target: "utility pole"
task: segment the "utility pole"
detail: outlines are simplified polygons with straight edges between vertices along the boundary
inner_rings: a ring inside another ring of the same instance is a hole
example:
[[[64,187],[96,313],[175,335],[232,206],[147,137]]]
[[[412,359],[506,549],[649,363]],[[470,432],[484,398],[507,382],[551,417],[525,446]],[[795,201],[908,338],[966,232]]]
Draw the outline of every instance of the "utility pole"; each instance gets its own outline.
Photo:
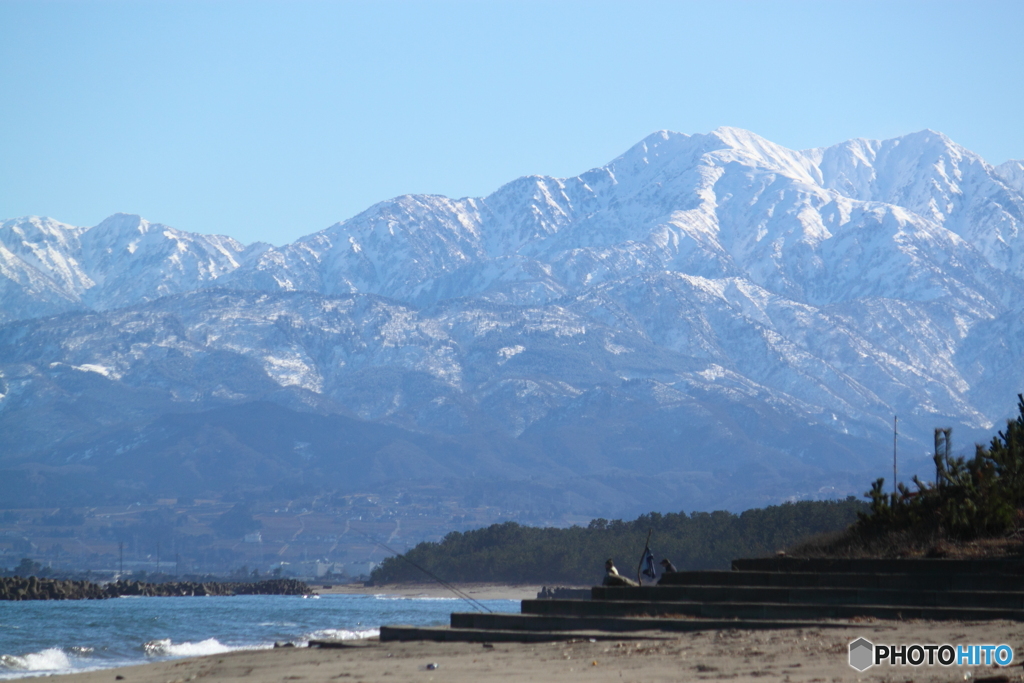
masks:
[[[934,432],[935,453],[934,458],[936,469],[936,487],[941,486],[942,482],[940,477],[943,461],[943,447],[944,449],[945,462],[948,463],[951,457],[951,428],[936,428]]]
[[[898,425],[898,416],[894,416],[894,439],[893,470],[894,474],[893,481],[894,497],[897,493],[897,447]]]

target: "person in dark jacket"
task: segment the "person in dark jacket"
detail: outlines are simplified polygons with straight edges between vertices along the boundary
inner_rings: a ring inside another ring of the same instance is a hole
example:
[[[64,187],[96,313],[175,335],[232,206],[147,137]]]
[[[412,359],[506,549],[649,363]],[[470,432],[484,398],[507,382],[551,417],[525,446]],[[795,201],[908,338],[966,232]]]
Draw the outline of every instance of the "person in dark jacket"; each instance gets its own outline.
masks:
[[[677,572],[676,567],[666,558],[661,560],[660,564],[663,568],[664,571],[659,579],[658,584],[661,584],[665,578],[668,574]]]

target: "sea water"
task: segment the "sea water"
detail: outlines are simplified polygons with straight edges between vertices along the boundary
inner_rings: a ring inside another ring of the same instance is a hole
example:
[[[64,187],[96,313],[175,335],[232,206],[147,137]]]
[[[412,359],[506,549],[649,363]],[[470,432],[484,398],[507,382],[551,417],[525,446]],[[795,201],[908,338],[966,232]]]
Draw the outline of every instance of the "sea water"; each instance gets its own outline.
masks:
[[[474,611],[474,606],[456,598],[412,598],[381,595],[327,595],[310,597],[286,596],[128,597],[104,600],[0,602],[0,679],[116,667],[166,659],[222,653],[235,650],[271,648],[278,640],[303,645],[312,639],[354,639],[378,635],[380,625],[402,624],[426,626],[447,624],[452,611]],[[518,612],[520,603],[514,600],[480,600],[485,608],[495,612]]]

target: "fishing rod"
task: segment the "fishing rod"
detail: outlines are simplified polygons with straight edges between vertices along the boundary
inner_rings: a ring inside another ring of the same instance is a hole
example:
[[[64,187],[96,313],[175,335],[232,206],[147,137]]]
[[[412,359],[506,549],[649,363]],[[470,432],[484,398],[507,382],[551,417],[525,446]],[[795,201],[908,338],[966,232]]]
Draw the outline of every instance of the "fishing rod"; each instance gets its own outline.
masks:
[[[422,567],[383,543],[376,540],[365,534],[361,534],[368,540],[396,556],[429,576],[444,587],[456,594],[458,597],[468,602],[477,610],[483,612],[492,613],[492,611],[484,605],[459,589],[440,578],[428,570]]]

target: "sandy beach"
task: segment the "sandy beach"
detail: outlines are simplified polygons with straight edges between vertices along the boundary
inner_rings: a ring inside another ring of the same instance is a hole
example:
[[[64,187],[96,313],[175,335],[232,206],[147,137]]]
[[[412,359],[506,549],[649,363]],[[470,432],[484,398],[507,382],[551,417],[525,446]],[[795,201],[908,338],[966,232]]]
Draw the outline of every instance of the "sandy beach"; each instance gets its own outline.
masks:
[[[780,631],[711,631],[674,635],[650,633],[658,640],[584,641],[535,644],[498,643],[482,644],[417,642],[409,643],[381,643],[375,640],[351,641],[351,646],[339,649],[287,648],[240,652],[62,676],[61,683],[187,683],[191,681],[242,681],[248,683],[340,681],[392,683],[410,681],[466,683],[508,681],[546,681],[645,682],[705,680],[806,682],[857,681],[972,681],[976,683],[1024,680],[1024,670],[1020,665],[1024,650],[1024,624],[1013,622],[889,622],[867,620],[851,626]],[[861,636],[877,644],[1007,644],[1014,648],[1014,661],[1010,667],[875,666],[862,673],[848,666],[848,644]]]

